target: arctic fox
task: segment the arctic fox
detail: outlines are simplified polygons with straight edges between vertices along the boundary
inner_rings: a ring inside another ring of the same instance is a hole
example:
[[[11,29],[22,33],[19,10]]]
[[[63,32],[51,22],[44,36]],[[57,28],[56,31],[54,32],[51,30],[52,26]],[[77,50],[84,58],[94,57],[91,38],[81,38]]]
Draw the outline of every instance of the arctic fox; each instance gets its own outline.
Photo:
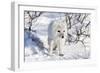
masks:
[[[67,36],[67,25],[65,20],[55,20],[54,22],[49,25],[48,30],[48,40],[49,50],[49,54],[52,55],[54,50],[56,50],[56,52],[57,52],[59,56],[63,56],[64,55],[63,50],[64,45],[65,47],[65,43]]]

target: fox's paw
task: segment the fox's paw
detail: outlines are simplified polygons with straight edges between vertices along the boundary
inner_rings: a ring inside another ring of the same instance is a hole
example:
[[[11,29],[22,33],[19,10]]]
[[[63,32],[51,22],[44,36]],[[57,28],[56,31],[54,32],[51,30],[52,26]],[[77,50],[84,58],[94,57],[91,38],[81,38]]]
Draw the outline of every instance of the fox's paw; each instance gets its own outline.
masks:
[[[59,56],[64,56],[64,54],[59,54]]]

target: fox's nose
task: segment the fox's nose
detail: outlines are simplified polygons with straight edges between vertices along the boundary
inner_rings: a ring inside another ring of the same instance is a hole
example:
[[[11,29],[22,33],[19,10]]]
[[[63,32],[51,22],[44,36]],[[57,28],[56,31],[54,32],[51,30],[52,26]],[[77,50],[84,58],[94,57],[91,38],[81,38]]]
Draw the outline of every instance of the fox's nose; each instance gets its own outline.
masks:
[[[64,38],[64,36],[61,37]]]

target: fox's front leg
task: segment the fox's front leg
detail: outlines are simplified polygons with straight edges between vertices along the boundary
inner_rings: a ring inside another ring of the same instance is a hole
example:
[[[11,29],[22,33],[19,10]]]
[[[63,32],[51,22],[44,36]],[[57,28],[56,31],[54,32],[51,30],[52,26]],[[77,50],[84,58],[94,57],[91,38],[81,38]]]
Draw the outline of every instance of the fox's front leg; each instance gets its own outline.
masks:
[[[63,53],[63,49],[62,51],[63,48],[62,43],[63,43],[59,38],[58,46],[59,52],[59,56],[63,56],[64,54]]]
[[[54,44],[53,46],[54,42],[52,40],[49,45],[49,55],[52,55],[53,53],[53,48]]]

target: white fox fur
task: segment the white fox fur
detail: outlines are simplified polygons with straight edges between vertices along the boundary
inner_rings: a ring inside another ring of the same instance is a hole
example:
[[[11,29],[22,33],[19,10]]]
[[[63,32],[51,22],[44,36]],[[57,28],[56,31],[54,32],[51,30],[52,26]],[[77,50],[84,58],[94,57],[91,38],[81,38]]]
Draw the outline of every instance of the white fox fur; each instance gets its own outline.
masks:
[[[48,30],[48,40],[49,50],[49,54],[52,55],[53,53],[53,49],[57,48],[56,49],[56,50],[60,56],[63,56],[63,47],[64,47],[67,36],[67,25],[65,20],[57,20],[55,21],[49,25]]]

